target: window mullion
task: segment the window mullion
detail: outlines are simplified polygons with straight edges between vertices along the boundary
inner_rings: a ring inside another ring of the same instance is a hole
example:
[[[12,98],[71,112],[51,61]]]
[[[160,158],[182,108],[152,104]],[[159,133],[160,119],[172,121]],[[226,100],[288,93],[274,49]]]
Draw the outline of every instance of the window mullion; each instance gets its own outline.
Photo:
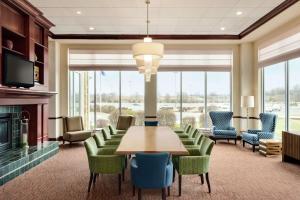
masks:
[[[289,68],[288,61],[286,61],[285,64],[285,115],[286,121],[285,119],[286,124],[285,129],[288,130],[289,130],[289,83],[288,79],[289,73]]]
[[[205,100],[204,104],[205,108],[203,109],[205,109],[205,113],[203,114],[205,114],[204,119],[205,123],[204,123],[206,128],[207,127],[208,127],[207,111],[207,72],[204,72],[204,102]]]
[[[182,99],[183,101],[182,94],[182,72],[180,72],[180,127],[182,127],[182,121],[183,123],[182,114],[183,109],[181,108],[183,108],[182,105]]]

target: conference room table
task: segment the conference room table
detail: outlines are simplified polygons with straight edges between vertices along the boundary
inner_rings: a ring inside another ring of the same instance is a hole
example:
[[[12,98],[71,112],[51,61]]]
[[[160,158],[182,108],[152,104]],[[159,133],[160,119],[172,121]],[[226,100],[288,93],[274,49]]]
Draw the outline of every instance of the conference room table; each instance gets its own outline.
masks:
[[[116,151],[116,154],[121,155],[125,155],[134,154],[140,152],[149,153],[168,152],[173,155],[187,155],[189,154],[187,150],[176,133],[169,127],[165,126],[131,126],[123,137]]]

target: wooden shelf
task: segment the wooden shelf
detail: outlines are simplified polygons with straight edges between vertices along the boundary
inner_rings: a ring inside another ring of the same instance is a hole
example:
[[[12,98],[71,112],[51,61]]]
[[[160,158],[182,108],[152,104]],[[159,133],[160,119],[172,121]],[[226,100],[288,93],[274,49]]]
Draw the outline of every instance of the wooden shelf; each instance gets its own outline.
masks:
[[[0,87],[0,93],[5,96],[9,94],[15,94],[23,96],[21,95],[40,96],[47,96],[49,97],[53,95],[57,94],[57,92],[49,91],[43,91],[28,89],[13,88],[7,87]]]
[[[24,56],[24,54],[18,51],[11,49],[8,48],[4,46],[1,47],[6,51],[10,51],[9,52],[23,56]]]
[[[3,30],[6,31],[7,31],[16,35],[25,39],[26,37],[26,36],[20,33],[14,31],[6,27],[2,27]]]
[[[36,45],[40,47],[48,49],[47,48],[47,47],[42,44],[35,42],[35,46]]]
[[[38,64],[44,65],[44,62],[38,61],[38,60],[34,62]]]

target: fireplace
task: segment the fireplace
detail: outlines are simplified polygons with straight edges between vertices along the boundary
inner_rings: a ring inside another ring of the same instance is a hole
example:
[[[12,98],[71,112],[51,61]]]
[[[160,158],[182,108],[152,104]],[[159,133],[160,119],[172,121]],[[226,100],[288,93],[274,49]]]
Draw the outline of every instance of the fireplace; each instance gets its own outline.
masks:
[[[2,152],[8,149],[12,148],[12,114],[7,113],[1,114],[0,112],[0,152]]]

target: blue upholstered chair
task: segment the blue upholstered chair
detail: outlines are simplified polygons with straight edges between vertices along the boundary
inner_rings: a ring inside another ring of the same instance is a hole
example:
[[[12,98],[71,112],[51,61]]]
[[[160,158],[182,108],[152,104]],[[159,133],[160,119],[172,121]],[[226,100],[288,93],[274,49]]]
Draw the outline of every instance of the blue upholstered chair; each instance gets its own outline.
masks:
[[[146,121],[144,122],[145,126],[158,126],[158,121]]]
[[[262,139],[272,139],[274,136],[275,126],[276,128],[277,115],[270,113],[262,113],[259,115],[262,125],[262,130],[248,130],[248,131],[243,133],[242,136],[243,143],[243,147],[245,147],[245,143],[252,145],[253,152],[255,152],[255,146],[258,146],[259,144],[259,140]]]
[[[170,193],[170,187],[172,183],[173,166],[172,162],[168,153],[137,153],[135,158],[132,159],[131,164],[131,178],[133,186],[133,195],[135,195],[135,187],[139,188],[138,189],[138,199],[141,199],[141,189],[162,189],[162,198],[166,200],[166,188],[168,188],[168,196]]]
[[[236,145],[237,134],[235,128],[231,126],[231,121],[233,116],[233,112],[223,111],[210,111],[209,114],[211,118],[213,126],[213,131],[212,129],[213,137],[213,138],[216,144],[216,140],[221,139],[227,139],[228,141],[232,138],[235,142]]]

